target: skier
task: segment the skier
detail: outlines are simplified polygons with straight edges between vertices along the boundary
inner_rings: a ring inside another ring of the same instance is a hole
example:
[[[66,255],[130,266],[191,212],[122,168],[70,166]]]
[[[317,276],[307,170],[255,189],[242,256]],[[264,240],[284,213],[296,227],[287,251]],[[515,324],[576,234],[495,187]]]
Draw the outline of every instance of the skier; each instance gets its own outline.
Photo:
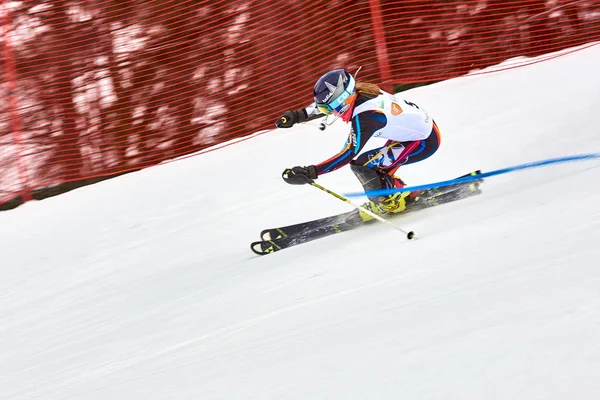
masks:
[[[310,183],[320,175],[334,171],[349,163],[352,171],[357,177],[366,192],[382,189],[403,188],[406,184],[394,174],[400,166],[419,162],[429,157],[437,151],[441,140],[438,128],[429,114],[422,108],[414,103],[381,90],[377,85],[370,83],[356,82],[353,76],[342,68],[327,72],[319,78],[314,87],[314,103],[303,109],[286,111],[275,123],[278,128],[288,128],[314,117],[331,114],[347,123],[351,121],[349,136],[344,148],[340,153],[321,163],[304,167],[298,166],[284,170],[282,177],[288,184],[303,184]],[[369,196],[369,200],[364,206],[379,215],[403,212],[406,208],[407,201],[417,199],[407,191],[386,196],[375,197]],[[361,153],[361,151],[371,139],[377,140],[388,139],[383,146]],[[373,218],[362,212],[360,217],[366,220]]]

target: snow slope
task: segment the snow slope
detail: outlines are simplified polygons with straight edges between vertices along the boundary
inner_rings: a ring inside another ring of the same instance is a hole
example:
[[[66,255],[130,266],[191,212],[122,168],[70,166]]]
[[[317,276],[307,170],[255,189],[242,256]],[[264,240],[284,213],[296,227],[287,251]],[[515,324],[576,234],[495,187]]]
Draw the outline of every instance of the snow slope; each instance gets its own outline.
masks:
[[[0,399],[555,399],[597,399],[600,392],[600,166],[598,162],[572,163],[487,179],[481,196],[393,220],[400,226],[415,230],[420,239],[410,242],[384,224],[373,225],[262,257],[255,256],[248,247],[262,229],[349,210],[349,206],[311,187],[286,185],[279,176],[284,167],[317,163],[339,151],[347,128],[338,122],[323,133],[311,125],[271,132],[214,152],[135,173],[0,214]],[[600,133],[595,122],[600,103],[600,45],[553,60],[506,72],[457,79],[413,90],[405,94],[432,114],[443,132],[443,145],[433,158],[401,169],[399,175],[412,184],[448,179],[477,168],[489,170],[544,158],[600,151]],[[318,179],[321,184],[341,193],[361,190],[351,172],[346,168]]]

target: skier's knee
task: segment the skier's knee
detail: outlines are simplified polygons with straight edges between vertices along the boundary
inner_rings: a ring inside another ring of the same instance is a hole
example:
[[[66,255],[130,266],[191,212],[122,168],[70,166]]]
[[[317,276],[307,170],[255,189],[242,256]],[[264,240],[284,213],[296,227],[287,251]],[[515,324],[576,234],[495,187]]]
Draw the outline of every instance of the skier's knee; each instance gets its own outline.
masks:
[[[350,168],[355,175],[365,175],[363,174],[370,175],[377,172],[373,169],[359,164],[356,164],[353,160],[350,164]]]
[[[378,175],[377,171],[371,168],[369,168],[365,166],[352,163],[350,163],[350,167],[352,172],[356,175],[358,179],[362,181],[365,180],[369,180],[378,176]]]

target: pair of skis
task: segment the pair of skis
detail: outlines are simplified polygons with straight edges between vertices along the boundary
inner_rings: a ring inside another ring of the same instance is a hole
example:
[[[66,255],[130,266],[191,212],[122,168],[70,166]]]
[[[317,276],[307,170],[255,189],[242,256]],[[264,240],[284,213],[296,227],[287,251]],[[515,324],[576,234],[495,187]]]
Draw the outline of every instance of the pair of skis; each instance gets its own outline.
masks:
[[[358,209],[348,212],[314,220],[277,228],[266,229],[261,232],[261,240],[251,244],[252,251],[259,255],[266,255],[290,247],[339,233],[354,229],[360,226],[368,224],[376,220],[365,221],[361,218]],[[455,201],[476,195],[481,194],[480,185],[484,180],[480,179],[473,181],[451,185],[423,191],[416,196],[410,198],[407,202],[406,209],[401,213],[388,215],[391,217]],[[478,170],[459,177],[476,176],[482,172]]]

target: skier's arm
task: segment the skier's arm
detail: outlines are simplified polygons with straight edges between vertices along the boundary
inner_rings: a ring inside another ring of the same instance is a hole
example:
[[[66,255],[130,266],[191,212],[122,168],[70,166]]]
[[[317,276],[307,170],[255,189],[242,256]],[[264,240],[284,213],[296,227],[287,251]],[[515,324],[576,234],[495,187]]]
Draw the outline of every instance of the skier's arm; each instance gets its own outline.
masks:
[[[296,110],[289,110],[284,113],[274,124],[279,128],[288,128],[292,127],[295,123],[300,123],[319,117],[323,115],[317,108],[314,102],[312,104],[304,108]]]
[[[362,149],[375,132],[385,126],[385,119],[374,118],[371,112],[364,112],[353,117],[352,121],[351,130],[347,141],[342,151],[333,157],[317,165],[313,165],[305,167],[298,166],[293,168],[284,170],[282,176],[285,181],[290,184],[305,184],[310,183],[320,175],[333,171],[349,163]]]
[[[285,169],[281,177],[289,184],[306,184],[310,183],[320,175],[334,170],[350,162],[353,158],[354,154],[351,134],[343,150],[339,154],[320,164],[303,167],[299,166]]]
[[[382,127],[375,121],[366,115],[368,113],[362,113],[353,117],[349,136],[345,145],[341,152],[321,163],[315,165],[316,169],[317,175],[321,175],[338,169],[351,162],[362,149],[375,132]]]

